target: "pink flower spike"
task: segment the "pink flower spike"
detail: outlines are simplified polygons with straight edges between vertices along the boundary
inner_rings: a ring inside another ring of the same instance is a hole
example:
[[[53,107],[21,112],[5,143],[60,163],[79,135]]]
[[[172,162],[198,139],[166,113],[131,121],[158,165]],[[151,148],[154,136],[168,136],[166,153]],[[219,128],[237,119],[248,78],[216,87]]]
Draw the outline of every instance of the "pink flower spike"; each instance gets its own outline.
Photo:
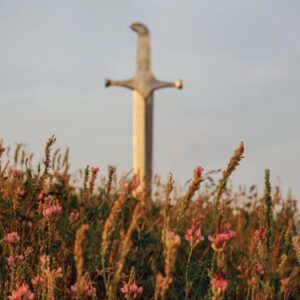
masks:
[[[6,258],[8,266],[12,267],[13,265],[14,260],[12,256],[10,254],[10,256]]]
[[[211,279],[211,283],[213,290],[218,292],[219,293],[224,293],[226,290],[228,286],[228,282],[219,274],[216,275],[216,276]]]
[[[199,166],[195,169],[194,173],[195,171],[195,175],[198,175],[196,176],[201,177],[202,174],[204,170],[205,169],[200,166]]]
[[[200,227],[196,229],[195,233],[195,237],[198,239],[202,238],[201,237],[201,227]]]
[[[10,169],[10,175],[15,178],[21,177],[21,172],[20,171],[16,169],[12,169],[11,171]]]
[[[185,238],[190,244],[191,247],[193,247],[197,245],[200,241],[202,236],[201,233],[201,228],[200,226],[196,227],[194,223],[191,228],[186,230]]]
[[[262,275],[265,273],[264,270],[264,269],[261,263],[260,262],[256,262],[255,266],[255,270],[257,274]]]
[[[236,233],[237,232],[233,231],[230,230],[228,234],[229,234],[229,238],[231,239],[236,237]]]
[[[20,238],[17,232],[13,232],[6,234],[3,239],[2,241],[5,243],[12,245],[13,244],[17,244],[15,243],[19,242]]]
[[[23,255],[19,255],[16,257],[18,265],[23,265],[25,259]]]
[[[54,205],[47,205],[49,204],[45,205],[43,211],[43,215],[46,219],[51,220],[53,220],[57,218],[60,214],[62,210],[62,207],[59,205],[58,204]]]
[[[76,284],[71,286],[70,289],[73,294],[79,296],[79,292],[81,294],[83,294],[83,298],[81,296],[80,299],[85,299],[95,298],[96,296],[96,289],[92,286],[91,282],[90,282],[85,279],[82,280],[84,281],[80,284],[76,283]],[[77,300],[77,297],[76,298]]]
[[[10,300],[29,300],[34,299],[34,295],[29,288],[30,287],[26,284],[22,284],[18,289],[13,291],[10,297],[9,295],[8,298]]]
[[[46,195],[46,193],[44,192],[40,192],[37,198],[38,202],[39,201],[43,200]]]
[[[230,224],[224,224],[218,232],[213,235],[209,235],[208,238],[208,239],[212,244],[212,248],[217,251],[218,251],[217,247],[220,243],[221,247],[221,248],[230,240],[236,237],[236,232],[229,229],[231,228]],[[220,248],[219,246],[218,248]]]
[[[133,189],[137,188],[140,184],[140,183],[139,179],[136,178],[132,180],[131,186]]]
[[[71,285],[71,287],[70,288],[72,293],[77,293],[78,289],[76,285]]]
[[[280,283],[281,281],[281,286],[284,291],[288,286],[289,284],[289,278],[283,278],[285,279],[281,279]]]
[[[29,192],[25,189],[18,188],[16,192],[17,194],[20,198],[24,198],[28,193]]]
[[[89,284],[90,283],[85,283],[84,287],[83,288],[83,292],[85,297],[95,297],[96,295],[96,289]]]
[[[129,291],[129,284],[125,283],[123,287],[121,288],[120,289],[122,293],[127,294]]]
[[[54,273],[55,277],[57,277],[61,278],[63,276],[63,272],[61,267],[58,267],[56,271]]]
[[[257,280],[256,277],[252,276],[251,278],[247,280],[247,282],[249,285],[253,285],[256,284]]]
[[[78,210],[77,209],[73,209],[70,213],[69,216],[69,220],[72,224],[73,223],[79,218],[80,214]]]
[[[31,281],[32,285],[33,285],[34,289],[39,285],[43,283],[43,279],[38,275],[34,277]]]
[[[138,287],[135,282],[131,284],[130,288],[130,292],[133,293],[137,292],[138,288]]]
[[[99,167],[91,167],[91,171],[93,175],[95,175],[100,171]]]
[[[192,229],[189,229],[186,231],[185,238],[188,242],[189,241],[192,239]]]
[[[136,298],[138,295],[142,294],[143,290],[143,288],[138,286],[135,281],[132,282],[124,283],[123,287],[119,289],[121,290],[120,291],[128,297],[132,298]]]
[[[263,227],[258,228],[260,229],[255,230],[255,236],[259,238],[260,240],[264,240],[266,236],[267,230],[266,228],[262,226]]]

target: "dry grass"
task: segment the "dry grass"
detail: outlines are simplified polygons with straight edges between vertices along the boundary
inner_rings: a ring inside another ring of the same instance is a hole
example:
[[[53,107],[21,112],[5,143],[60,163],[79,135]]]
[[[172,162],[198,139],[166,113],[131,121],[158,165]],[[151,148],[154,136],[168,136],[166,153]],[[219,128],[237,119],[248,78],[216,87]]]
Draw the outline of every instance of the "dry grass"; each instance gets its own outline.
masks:
[[[271,189],[270,170],[265,170],[265,190],[260,197],[255,186],[235,192],[228,189],[228,180],[243,158],[244,146],[241,142],[217,182],[213,180],[210,173],[206,173],[199,167],[194,170],[193,179],[182,195],[178,194],[171,174],[165,185],[156,178],[156,184],[152,199],[144,193],[137,193],[138,184],[135,178],[117,178],[116,169],[110,165],[107,178],[95,167],[87,167],[82,173],[82,187],[73,185],[69,172],[68,151],[63,155],[59,149],[51,150],[55,145],[55,138],[51,136],[46,145],[44,163],[35,170],[32,166],[32,155],[27,155],[20,143],[12,155],[8,147],[0,146],[0,295],[1,299],[187,299],[300,299],[300,238],[297,232],[298,216],[296,201],[290,196],[284,199],[278,187]]]

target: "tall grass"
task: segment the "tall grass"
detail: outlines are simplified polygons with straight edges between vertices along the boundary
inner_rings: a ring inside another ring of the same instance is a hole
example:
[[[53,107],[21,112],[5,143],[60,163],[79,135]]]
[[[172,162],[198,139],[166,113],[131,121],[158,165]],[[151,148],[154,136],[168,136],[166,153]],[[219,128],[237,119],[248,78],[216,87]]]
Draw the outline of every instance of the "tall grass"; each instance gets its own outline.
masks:
[[[265,190],[260,197],[256,187],[234,191],[227,187],[230,176],[242,161],[244,150],[243,142],[238,146],[218,181],[212,180],[210,172],[206,173],[200,166],[192,172],[193,178],[180,196],[171,174],[165,185],[157,177],[153,198],[139,191],[137,178],[132,177],[118,178],[115,167],[109,166],[107,172],[96,167],[86,167],[82,172],[81,185],[73,183],[69,168],[68,154],[54,148],[56,139],[52,137],[46,143],[44,160],[36,169],[32,167],[32,155],[27,155],[20,143],[13,152],[1,143],[0,150],[0,299],[193,299],[300,299],[299,273],[300,263],[300,238],[297,232],[299,222],[296,201],[289,195],[285,200],[278,187],[271,188],[270,171],[265,170]]]

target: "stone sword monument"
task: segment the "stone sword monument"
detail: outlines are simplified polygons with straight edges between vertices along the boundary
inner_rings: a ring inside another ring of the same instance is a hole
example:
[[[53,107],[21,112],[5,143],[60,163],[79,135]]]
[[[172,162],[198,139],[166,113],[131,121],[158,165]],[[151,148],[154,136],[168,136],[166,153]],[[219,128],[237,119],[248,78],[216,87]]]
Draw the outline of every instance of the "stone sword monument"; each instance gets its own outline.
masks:
[[[153,92],[159,88],[174,87],[181,89],[183,85],[182,81],[178,80],[174,82],[166,82],[157,80],[154,76],[151,67],[151,46],[149,30],[146,26],[140,23],[133,23],[130,28],[138,34],[137,61],[137,67],[136,72],[133,78],[129,80],[119,81],[106,79],[106,87],[113,86],[118,86],[128,88],[133,91],[133,172],[141,180],[140,189],[145,190],[149,193],[151,192],[152,166],[153,136]]]

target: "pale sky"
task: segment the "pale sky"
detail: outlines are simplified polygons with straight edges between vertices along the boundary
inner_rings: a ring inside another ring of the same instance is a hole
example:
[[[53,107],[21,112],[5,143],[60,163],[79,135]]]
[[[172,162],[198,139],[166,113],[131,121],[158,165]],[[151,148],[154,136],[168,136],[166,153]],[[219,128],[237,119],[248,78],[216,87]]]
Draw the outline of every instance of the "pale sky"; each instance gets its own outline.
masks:
[[[300,196],[300,129],[299,125],[300,101],[300,0],[294,0],[185,0],[153,0],[149,1],[133,0],[68,0],[0,0],[0,136],[6,144],[13,146],[16,142],[25,142],[29,150],[35,152],[38,158],[42,157],[44,144],[49,136],[54,133],[59,147],[70,147],[70,156],[73,169],[83,168],[87,165],[97,165],[105,172],[108,164],[117,165],[120,175],[131,169],[132,96],[130,91],[122,88],[104,88],[104,78],[119,79],[128,79],[134,74],[135,66],[137,35],[128,28],[132,22],[142,22],[149,27],[152,39],[152,64],[155,76],[162,80],[183,79],[184,90],[168,89],[155,92],[154,170],[166,179],[169,172],[173,172],[176,181],[182,185],[191,177],[194,167],[201,165],[207,170],[225,167],[233,151],[242,140],[245,144],[245,158],[231,180],[233,186],[249,186],[254,183],[262,185],[264,168],[271,168],[273,185],[277,184],[279,177],[285,194],[291,186],[295,195]]]

